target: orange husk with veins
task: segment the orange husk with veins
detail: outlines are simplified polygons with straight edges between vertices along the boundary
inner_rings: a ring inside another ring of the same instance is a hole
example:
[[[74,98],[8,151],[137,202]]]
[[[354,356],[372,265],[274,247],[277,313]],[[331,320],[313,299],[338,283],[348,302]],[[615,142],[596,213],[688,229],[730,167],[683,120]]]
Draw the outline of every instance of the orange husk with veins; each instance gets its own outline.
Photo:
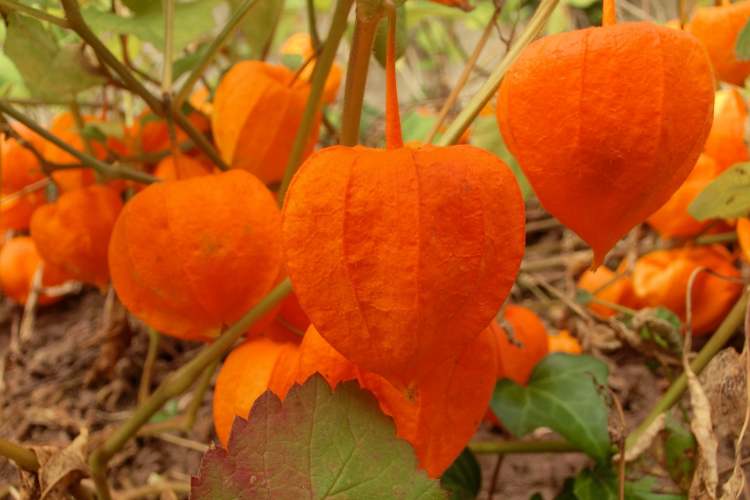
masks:
[[[109,284],[108,248],[110,236],[117,218],[123,205],[119,194],[114,188],[102,185],[92,185],[62,194],[59,199],[36,210],[31,220],[31,235],[41,256],[48,262],[64,271],[78,281],[95,285],[103,289]]]
[[[387,120],[386,125],[387,149],[336,146],[321,150],[306,161],[292,180],[283,210],[283,235],[288,271],[301,306],[315,327],[334,348],[363,369],[379,374],[398,386],[408,386],[468,346],[491,321],[505,299],[515,279],[524,250],[524,208],[520,191],[511,170],[493,154],[471,146],[405,148],[401,144],[392,46],[388,50]]]
[[[234,65],[224,76],[216,89],[211,120],[215,143],[223,159],[234,168],[243,169],[255,175],[265,183],[277,182],[282,179],[297,130],[300,125],[310,90],[309,82],[295,77],[293,72],[284,67],[257,61],[243,61]],[[304,153],[305,158],[311,153],[317,141],[321,116],[316,114]]]
[[[147,324],[166,334],[189,340],[210,340],[218,335],[222,327],[235,323],[273,288],[282,273],[282,253],[280,233],[280,214],[273,195],[258,179],[244,171],[234,170],[220,174],[152,184],[136,195],[125,205],[115,225],[109,247],[109,264],[113,285],[124,307]]]
[[[544,208],[584,239],[594,249],[594,266],[600,265],[607,253],[621,237],[663,205],[686,179],[698,158],[712,122],[714,82],[709,60],[699,41],[688,33],[649,23],[614,24],[614,4],[605,1],[605,26],[552,35],[535,41],[526,48],[505,75],[499,91],[497,115],[503,138],[525,173]],[[621,75],[639,75],[635,78],[625,78]]]
[[[735,164],[747,161],[750,157],[745,139],[748,116],[747,104],[739,91],[734,87],[717,91],[715,98],[714,121],[704,147],[704,153],[716,161],[720,171],[725,170]]]
[[[290,342],[274,342],[267,339],[250,341],[231,353],[220,371],[214,395],[214,423],[221,442],[226,444],[234,416],[247,417],[254,401],[267,388],[283,399],[293,385],[303,383],[315,373],[320,373],[333,388],[342,381],[357,380],[361,387],[372,392],[378,400],[382,411],[393,418],[398,436],[412,444],[420,464],[432,477],[439,477],[460,453],[475,431],[485,412],[495,383],[497,348],[494,333],[487,328],[468,346],[452,359],[435,365],[435,372],[421,380],[410,390],[398,389],[380,376],[362,370],[331,347],[311,326],[299,346]]]

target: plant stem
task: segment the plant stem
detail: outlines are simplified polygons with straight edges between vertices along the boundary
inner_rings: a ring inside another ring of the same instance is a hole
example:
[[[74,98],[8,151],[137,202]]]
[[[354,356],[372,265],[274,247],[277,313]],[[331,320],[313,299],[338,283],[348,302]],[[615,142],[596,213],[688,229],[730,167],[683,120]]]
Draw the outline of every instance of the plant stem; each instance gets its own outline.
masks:
[[[49,22],[63,28],[69,28],[69,25],[66,19],[55,16],[36,8],[25,5],[15,0],[0,0],[0,6],[22,13],[40,20]]]
[[[161,89],[163,95],[167,95],[171,93],[172,83],[172,66],[174,47],[173,39],[174,33],[175,0],[162,0],[162,4],[164,13],[165,25],[165,42],[163,60],[163,65]]]
[[[255,5],[258,4],[258,0],[245,0],[232,14],[226,25],[225,25],[217,36],[209,45],[196,66],[191,72],[181,87],[174,100],[174,105],[176,109],[180,109],[185,100],[188,98],[195,84],[204,73],[206,69],[216,55],[226,43],[229,38],[233,35]]]
[[[512,453],[517,454],[550,453],[580,452],[580,449],[566,441],[560,440],[504,440],[502,441],[474,442],[468,445],[472,452],[479,454],[508,454]]]
[[[721,233],[717,234],[713,234],[701,236],[695,239],[694,242],[697,245],[709,245],[719,243],[724,243],[737,241],[738,237],[736,232],[732,231],[732,232]]]
[[[296,135],[278,194],[279,205],[283,203],[290,181],[300,165],[304,150],[309,140],[311,130],[321,110],[323,92],[327,78],[334,61],[339,44],[348,24],[348,15],[355,0],[338,0],[333,16],[332,22],[322,51],[316,61],[311,78],[311,86],[301,122]]]
[[[307,0],[306,3],[307,10],[308,28],[312,43],[312,46],[316,54],[321,44],[321,42],[317,28],[316,14],[314,0]]]
[[[84,166],[92,168],[102,175],[108,178],[120,178],[132,180],[143,183],[151,183],[160,180],[144,172],[139,171],[116,165],[111,165],[101,161],[94,157],[78,150],[72,147],[48,131],[26,116],[0,100],[0,112],[9,116],[22,123],[47,140],[70,154],[79,160]]]
[[[359,141],[360,124],[364,95],[368,72],[377,25],[380,19],[380,15],[369,18],[357,16],[349,61],[348,61],[341,129],[341,144],[347,146],[356,145]]]
[[[147,399],[150,392],[153,369],[158,353],[161,336],[157,331],[150,327],[147,328],[148,340],[148,349],[141,376],[138,393],[138,402],[141,403]]]
[[[458,80],[452,89],[448,97],[442,107],[439,113],[436,121],[425,140],[428,144],[432,142],[440,128],[443,124],[448,114],[456,102],[461,91],[467,82],[495,26],[495,23],[502,10],[501,6],[497,6],[494,11],[471,55],[467,61]]]
[[[89,458],[91,472],[100,500],[107,500],[111,499],[106,474],[106,466],[111,457],[123,447],[154,414],[158,412],[167,401],[183,393],[204,373],[208,366],[217,361],[232,348],[235,343],[247,330],[252,324],[284,299],[292,290],[291,281],[287,278],[273,289],[253,308],[212,343],[205,346],[196,357],[168,376],[146,401],[142,403],[124,424],[108,437],[104,443],[92,452]]]
[[[102,62],[111,68],[120,78],[128,89],[142,98],[153,112],[163,118],[169,113],[175,122],[204,154],[218,167],[223,170],[228,170],[228,166],[203,134],[199,132],[185,116],[173,107],[165,107],[161,101],[148,91],[142,83],[135,78],[130,70],[122,63],[112,53],[91,30],[81,15],[77,0],[60,0],[65,12],[70,28],[78,34],[94,51]]]
[[[735,332],[743,323],[748,302],[748,292],[745,291],[713,335],[689,365],[698,376],[708,363],[729,340]],[[674,380],[668,389],[652,409],[648,415],[634,431],[630,433],[626,441],[626,450],[634,445],[640,437],[660,415],[677,403],[687,386],[687,378],[684,372]]]
[[[3,456],[15,462],[17,466],[24,470],[33,472],[39,468],[39,463],[34,453],[30,450],[22,446],[2,438],[0,438],[0,456]]]
[[[544,26],[560,0],[543,0],[523,32],[499,64],[490,75],[487,80],[462,111],[453,121],[437,143],[440,147],[456,143],[463,133],[471,124],[481,110],[495,94],[506,71],[517,58],[521,52],[536,36]]]
[[[386,139],[386,148],[390,149],[403,148],[403,143],[399,107],[396,71],[395,67],[396,61],[396,9],[390,8],[387,15],[388,23],[386,66],[386,101],[385,105],[386,113],[386,129],[385,133]]]

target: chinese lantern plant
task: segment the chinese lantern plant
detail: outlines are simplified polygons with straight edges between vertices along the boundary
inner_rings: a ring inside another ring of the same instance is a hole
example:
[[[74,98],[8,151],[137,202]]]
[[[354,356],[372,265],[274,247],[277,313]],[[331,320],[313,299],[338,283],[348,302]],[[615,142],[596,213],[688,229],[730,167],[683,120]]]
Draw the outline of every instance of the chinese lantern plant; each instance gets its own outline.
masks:
[[[240,169],[220,174],[153,184],[137,194],[125,205],[115,225],[109,245],[108,257],[113,286],[123,304],[130,312],[158,331],[184,339],[209,340],[216,337],[222,328],[235,322],[273,288],[278,281],[282,267],[280,214],[273,195],[256,177]]]
[[[470,344],[491,321],[512,286],[524,249],[524,209],[520,192],[510,169],[492,154],[471,146],[405,148],[402,144],[395,82],[393,26],[389,27],[386,100],[386,149],[334,146],[315,153],[301,167],[290,184],[283,210],[283,237],[289,274],[301,306],[315,327],[331,346],[363,369],[376,373],[397,385],[406,387]]]
[[[645,22],[615,24],[614,0],[605,0],[603,26],[549,36],[529,44],[506,74],[499,91],[497,116],[503,136],[542,204],[548,211],[584,239],[594,249],[594,265],[601,265],[607,253],[622,236],[662,206],[686,179],[697,160],[710,129],[712,118],[714,83],[710,62],[702,45],[695,37],[684,32]],[[639,78],[622,78],[623,74],[637,74]]]
[[[42,265],[42,277],[41,286],[48,287],[59,285],[70,279],[63,271],[50,264],[44,262],[40,256],[32,239],[26,236],[18,236],[3,243],[0,253],[0,287],[4,294],[20,304],[25,304],[32,289],[36,274]],[[41,294],[38,299],[38,304],[51,304],[60,298]]]

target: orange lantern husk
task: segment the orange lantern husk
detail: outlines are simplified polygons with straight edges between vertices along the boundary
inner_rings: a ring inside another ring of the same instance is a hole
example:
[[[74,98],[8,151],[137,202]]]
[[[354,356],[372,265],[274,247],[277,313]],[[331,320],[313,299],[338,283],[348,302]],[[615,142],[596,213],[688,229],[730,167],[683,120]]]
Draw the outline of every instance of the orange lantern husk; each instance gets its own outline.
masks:
[[[741,276],[733,263],[733,258],[723,246],[716,245],[705,247],[690,247],[652,252],[640,258],[635,264],[632,278],[634,291],[639,300],[647,307],[666,307],[679,316],[683,322],[687,320],[686,307],[687,288],[691,275],[696,269],[703,267],[721,275],[737,280]],[[704,335],[714,330],[723,319],[741,292],[742,284],[722,279],[702,271],[694,281],[691,298],[692,306],[692,331],[694,335]]]
[[[223,326],[235,323],[277,284],[282,268],[282,253],[280,233],[280,214],[273,195],[258,179],[244,171],[233,170],[221,174],[153,184],[137,194],[125,205],[115,225],[109,247],[109,264],[113,285],[121,301],[130,312],[157,330],[183,339],[209,340],[215,337]]]
[[[42,272],[42,287],[58,286],[70,278],[61,270],[52,265],[44,262],[37,251],[32,238],[25,236],[19,236],[6,241],[0,249],[0,287],[5,294],[19,304],[25,304],[31,291],[35,275],[40,266],[44,265]],[[61,298],[42,294],[38,297],[38,303],[42,305],[54,303]]]
[[[576,286],[592,294],[598,299],[605,302],[616,304],[631,308],[638,308],[638,303],[633,290],[631,278],[623,274],[614,272],[605,266],[601,266],[595,270],[587,270],[581,275]],[[604,317],[610,317],[616,315],[618,312],[605,305],[592,302],[587,307],[592,311]]]
[[[545,208],[585,240],[594,249],[594,266],[600,265],[607,253],[621,237],[663,205],[685,180],[696,162],[711,125],[714,83],[709,61],[704,48],[694,37],[684,32],[649,23],[614,24],[614,7],[606,1],[605,26],[552,35],[533,42],[521,54],[505,75],[499,91],[497,115],[503,137]],[[624,73],[639,78],[623,78]]]
[[[582,354],[582,347],[577,338],[571,335],[570,331],[566,330],[561,330],[556,334],[550,334],[548,337],[548,349],[550,353],[560,352],[570,354]]]
[[[510,328],[510,332],[493,322],[491,327],[497,338],[499,350],[497,379],[507,378],[523,386],[527,383],[536,364],[544,358],[549,352],[547,330],[540,318],[531,310],[522,306],[507,304],[504,311],[503,319]]]
[[[720,90],[716,93],[713,124],[704,147],[704,152],[715,160],[721,172],[735,164],[747,161],[750,157],[745,139],[745,134],[748,116],[748,110],[746,102],[738,90],[734,88]]]

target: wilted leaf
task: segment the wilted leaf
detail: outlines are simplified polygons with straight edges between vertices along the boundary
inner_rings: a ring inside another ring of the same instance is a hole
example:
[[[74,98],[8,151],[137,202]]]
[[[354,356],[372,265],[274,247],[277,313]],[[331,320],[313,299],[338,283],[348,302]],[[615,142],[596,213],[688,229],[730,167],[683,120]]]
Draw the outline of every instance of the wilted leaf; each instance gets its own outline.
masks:
[[[132,11],[132,15],[126,16],[91,8],[84,9],[82,13],[86,21],[98,35],[105,32],[131,35],[151,44],[161,51],[164,45],[164,22],[162,2],[156,1],[128,2],[128,6]],[[174,35],[174,49],[177,53],[212,30],[215,25],[213,10],[218,0],[196,0],[191,2],[179,2],[175,4]]]
[[[735,48],[735,52],[737,59],[743,61],[750,60],[750,20],[749,20],[742,29],[739,34],[737,38]]]
[[[517,436],[522,436],[540,427],[550,427],[592,457],[603,463],[611,454],[608,427],[607,407],[596,385],[606,385],[608,369],[604,363],[590,356],[556,353],[548,356],[535,367],[528,385],[524,387],[505,379],[497,383],[490,407],[509,431]]]
[[[508,150],[498,128],[495,116],[481,116],[476,119],[471,133],[470,142],[471,144],[490,151],[501,159],[510,167],[514,174],[521,190],[524,199],[527,199],[533,192],[530,184],[521,170],[519,164]]]
[[[74,46],[59,46],[57,40],[44,27],[41,22],[26,16],[12,13],[7,16],[8,25],[4,48],[5,53],[14,63],[31,93],[44,100],[55,102],[72,98],[76,93],[102,82],[101,78],[88,71],[80,51]]]
[[[688,207],[689,214],[700,221],[716,218],[732,218],[747,215],[750,210],[750,163],[740,163],[723,172],[700,193]]]
[[[418,469],[413,449],[404,441],[396,438],[392,420],[381,413],[374,397],[353,382],[342,383],[333,392],[321,376],[315,375],[303,385],[292,388],[283,403],[269,391],[260,396],[252,408],[250,420],[235,419],[227,449],[213,448],[204,455],[198,478],[193,478],[191,499],[200,500],[267,498],[408,499],[446,499],[446,495],[437,482]]]
[[[449,469],[447,469],[441,478],[441,484],[445,490],[450,492],[452,500],[468,500],[476,498],[480,492],[482,479],[481,474],[481,469],[477,460],[472,452],[466,447]]]

